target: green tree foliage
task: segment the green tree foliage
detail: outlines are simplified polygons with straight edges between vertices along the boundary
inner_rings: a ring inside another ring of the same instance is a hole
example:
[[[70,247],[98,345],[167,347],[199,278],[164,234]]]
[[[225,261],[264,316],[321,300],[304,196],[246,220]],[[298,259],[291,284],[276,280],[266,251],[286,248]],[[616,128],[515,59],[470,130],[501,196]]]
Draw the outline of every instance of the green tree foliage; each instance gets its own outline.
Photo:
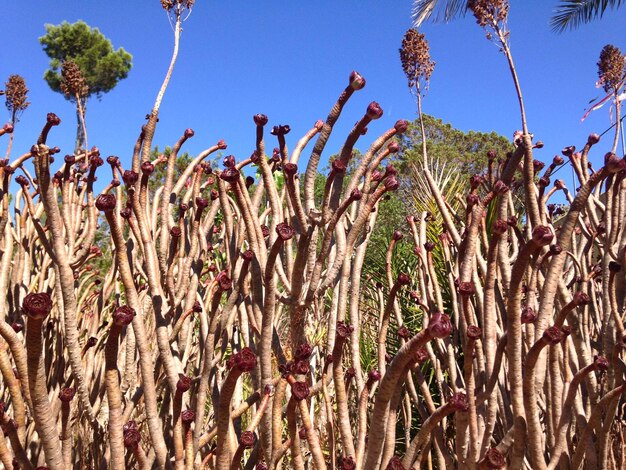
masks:
[[[62,87],[61,65],[64,61],[71,60],[79,66],[88,87],[88,96],[94,96],[100,97],[114,88],[119,81],[127,77],[132,65],[132,56],[122,48],[114,50],[112,43],[96,28],[92,28],[82,21],[71,24],[65,21],[59,25],[46,24],[46,34],[39,39],[44,51],[50,58],[50,69],[45,72],[44,78],[53,91],[61,93]]]
[[[487,152],[491,150],[495,151],[498,158],[505,158],[507,152],[512,150],[511,142],[506,138],[494,132],[487,133],[475,131],[464,132],[441,120],[429,115],[424,115],[424,122],[429,160],[437,160],[455,168],[460,172],[471,174],[482,173],[487,167]],[[422,152],[422,139],[419,120],[415,120],[409,127],[408,131],[401,137],[401,149],[399,165],[403,168],[420,159]]]
[[[52,90],[62,94],[76,105],[77,119],[77,134],[75,151],[79,151],[86,143],[85,111],[88,98],[92,96],[100,97],[114,88],[119,81],[127,77],[132,65],[132,56],[122,48],[115,50],[111,42],[96,28],[92,28],[82,21],[71,24],[66,21],[57,26],[46,24],[46,34],[39,39],[44,51],[50,59],[50,68],[44,73],[44,78]]]

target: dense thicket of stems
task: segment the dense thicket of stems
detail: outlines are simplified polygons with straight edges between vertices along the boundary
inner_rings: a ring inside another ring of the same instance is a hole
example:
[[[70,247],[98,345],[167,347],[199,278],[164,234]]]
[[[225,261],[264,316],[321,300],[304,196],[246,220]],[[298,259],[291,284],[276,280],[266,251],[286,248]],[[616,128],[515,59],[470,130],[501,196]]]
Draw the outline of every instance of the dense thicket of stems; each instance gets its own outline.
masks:
[[[423,138],[418,166],[436,211],[408,214],[405,227],[391,227],[381,268],[365,263],[383,201],[411,179],[390,165],[408,123],[401,120],[380,133],[357,163],[351,160],[360,137],[384,115],[379,105],[372,101],[345,139],[326,176],[318,168],[335,123],[347,110],[350,97],[365,86],[365,78],[354,72],[324,121],[317,121],[289,152],[288,125],[268,126],[268,117],[258,113],[242,131],[257,150],[246,160],[227,155],[221,168],[209,166],[206,157],[228,146],[222,140],[202,151],[182,173],[175,172],[176,157],[194,131],[186,129],[169,157],[149,161],[159,107],[176,60],[183,13],[193,1],[161,1],[174,20],[175,46],[171,64],[155,105],[136,142],[132,163],[108,156],[112,181],[96,198],[93,182],[108,171],[98,149],[67,156],[54,174],[54,128],[62,122],[51,112],[31,152],[0,164],[0,327],[1,417],[0,458],[5,466],[64,468],[90,463],[101,468],[345,468],[624,468],[626,460],[624,449],[624,305],[626,297],[626,164],[613,147],[605,149],[604,167],[593,170],[588,157],[603,145],[594,133],[579,154],[570,146],[562,151],[573,166],[580,186],[572,195],[560,179],[548,190],[551,175],[565,160],[557,156],[545,171],[532,152],[540,147],[528,130],[521,90],[500,17],[486,21],[505,53],[519,99],[523,127],[507,155],[490,155],[487,173],[471,177],[459,211],[454,211],[445,188],[433,174],[428,142]],[[550,199],[560,190],[570,203],[559,218]],[[149,190],[156,164],[168,166],[157,191]],[[298,171],[299,160],[314,139],[304,174]],[[424,104],[419,81],[414,81],[419,115]],[[410,259],[397,259],[402,245],[411,245]],[[249,176],[252,164],[260,170],[258,180]],[[31,178],[28,159],[34,160],[36,178]],[[12,202],[8,203],[9,190],[20,185]],[[271,156],[265,154],[271,140],[277,147]]]

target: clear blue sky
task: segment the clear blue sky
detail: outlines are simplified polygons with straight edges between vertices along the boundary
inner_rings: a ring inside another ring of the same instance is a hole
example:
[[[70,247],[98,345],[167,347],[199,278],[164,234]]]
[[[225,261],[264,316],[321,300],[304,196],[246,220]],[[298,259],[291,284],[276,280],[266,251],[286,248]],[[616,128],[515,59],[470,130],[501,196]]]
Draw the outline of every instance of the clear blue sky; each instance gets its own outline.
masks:
[[[370,100],[379,101],[385,116],[371,125],[368,133],[357,146],[361,149],[400,118],[415,119],[415,105],[399,63],[398,51],[404,31],[411,26],[411,1],[354,0],[286,1],[197,1],[191,16],[185,24],[177,67],[162,106],[154,144],[171,146],[188,126],[197,133],[185,148],[194,155],[224,138],[237,159],[248,157],[254,146],[253,113],[266,113],[272,124],[289,124],[293,128],[287,139],[290,149],[318,118],[323,119],[345,85],[351,70],[357,70],[368,80],[365,88],[354,95],[338,124],[325,156],[336,153],[352,125],[360,118]],[[5,2],[0,53],[0,79],[4,82],[10,73],[18,73],[26,78],[31,104],[17,127],[13,158],[26,151],[35,140],[49,110],[58,114],[64,123],[50,134],[49,145],[60,145],[63,154],[72,152],[75,133],[75,115],[72,105],[48,89],[42,77],[49,61],[38,42],[46,23],[73,22],[80,19],[99,29],[118,47],[122,46],[134,56],[130,76],[100,101],[90,100],[87,112],[89,145],[97,145],[104,156],[117,154],[127,166],[140,127],[151,108],[169,62],[173,36],[165,13],[157,0],[109,1],[85,0],[32,0],[25,2]],[[626,10],[608,11],[603,20],[560,35],[551,32],[547,23],[557,0],[511,0],[510,17],[511,45],[520,75],[531,132],[547,145],[537,156],[547,162],[566,145],[582,146],[590,132],[602,132],[609,124],[608,105],[581,124],[580,119],[589,100],[602,94],[594,86],[597,76],[596,64],[601,48],[609,42],[626,51],[626,37],[623,32]],[[464,130],[496,131],[508,137],[520,127],[517,103],[505,60],[471,16],[446,24],[430,24],[421,28],[430,42],[432,58],[437,62],[424,108],[428,112]],[[606,137],[591,160],[597,166],[610,143]],[[4,155],[7,139],[1,138],[0,153]],[[108,182],[110,176],[103,170],[100,181]],[[271,149],[275,144],[270,135],[267,146]],[[310,149],[301,156],[306,162]],[[8,121],[7,113],[0,123]]]

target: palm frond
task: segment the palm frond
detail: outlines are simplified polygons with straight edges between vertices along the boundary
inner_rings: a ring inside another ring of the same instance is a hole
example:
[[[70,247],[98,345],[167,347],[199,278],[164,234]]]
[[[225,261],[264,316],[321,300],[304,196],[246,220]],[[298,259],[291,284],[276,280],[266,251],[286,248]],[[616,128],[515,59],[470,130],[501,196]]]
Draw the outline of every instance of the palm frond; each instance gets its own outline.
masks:
[[[553,31],[561,33],[567,29],[573,29],[583,24],[588,23],[597,18],[602,18],[603,14],[608,8],[615,9],[623,4],[625,0],[562,0],[556,8],[550,22]]]
[[[457,17],[464,16],[467,8],[467,0],[414,0],[412,14],[414,27],[418,27],[427,20],[432,19],[436,22],[447,22]]]

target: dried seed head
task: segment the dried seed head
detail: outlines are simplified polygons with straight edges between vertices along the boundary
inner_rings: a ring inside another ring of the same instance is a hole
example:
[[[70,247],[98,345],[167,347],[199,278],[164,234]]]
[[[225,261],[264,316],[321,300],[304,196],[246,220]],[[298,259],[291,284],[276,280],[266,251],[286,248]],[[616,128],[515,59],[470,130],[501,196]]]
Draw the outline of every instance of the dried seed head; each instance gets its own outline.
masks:
[[[242,253],[242,259],[243,257],[244,261],[249,262],[253,260],[254,258],[254,252],[251,250],[247,250]]]
[[[376,382],[380,380],[381,378],[381,374],[378,370],[374,369],[373,369],[369,371],[368,376],[368,381],[372,382]]]
[[[129,325],[132,321],[136,314],[135,310],[131,307],[127,305],[122,305],[124,306],[117,307],[113,314],[113,320],[116,326],[125,326]]]
[[[261,127],[266,125],[268,121],[268,117],[264,114],[257,114],[253,116],[254,123],[258,126],[262,126]]]
[[[293,396],[295,400],[300,401],[308,398],[310,392],[308,384],[305,382],[295,382],[291,384],[292,397]]]
[[[342,457],[341,460],[340,466],[341,470],[355,470],[356,468],[356,464],[353,458],[349,456],[347,457]]]
[[[369,118],[373,120],[379,119],[383,114],[383,110],[377,102],[373,101],[368,105],[366,113]]]
[[[87,97],[89,93],[89,88],[85,80],[83,73],[77,63],[71,60],[66,60],[62,63],[61,70],[61,77],[62,77],[60,86],[62,91],[66,96],[68,98],[72,100],[76,100],[76,98],[83,99]]]
[[[331,162],[331,167],[332,171],[339,174],[343,174],[346,170],[347,168],[347,164],[339,159],[338,157]]]
[[[404,120],[398,120],[394,125],[394,130],[395,128],[397,134],[399,135],[404,134],[407,130],[409,125],[408,121]]]
[[[30,104],[27,100],[27,94],[29,91],[25,84],[24,79],[19,75],[10,75],[5,85],[5,104],[8,110],[11,114],[16,116],[16,121],[18,115],[22,113]]]
[[[398,180],[395,175],[391,175],[384,179],[383,183],[385,187],[386,191],[395,191],[399,188],[400,184]]]
[[[490,448],[485,454],[484,458],[481,460],[480,464],[484,465],[488,469],[499,469],[505,467],[506,463],[506,460],[503,454],[496,448]]]
[[[169,11],[173,9],[176,5],[181,5],[179,6],[184,7],[190,10],[193,6],[195,2],[195,0],[160,0],[162,7],[167,11]]]
[[[195,413],[192,409],[187,409],[181,412],[181,419],[183,423],[183,424],[188,425],[195,421]]]
[[[95,205],[98,210],[106,212],[113,211],[116,206],[116,198],[114,194],[102,194],[98,196],[95,202]]]
[[[419,33],[416,29],[411,28],[405,33],[400,50],[400,58],[403,70],[408,80],[408,85],[410,89],[420,89],[420,81],[427,85],[436,63],[430,60],[429,46],[424,34]]]
[[[609,44],[602,49],[599,60],[597,63],[600,82],[606,92],[615,92],[620,88],[624,81],[626,65],[624,57],[619,48]]]
[[[561,254],[563,250],[561,246],[557,244],[551,244],[549,248],[549,254],[553,256],[557,255]]]
[[[554,235],[550,227],[546,226],[539,225],[534,228],[532,232],[532,238],[533,242],[540,246],[545,246],[549,244],[554,239]]]
[[[155,168],[154,164],[148,161],[141,163],[141,170],[144,175],[148,176],[154,172]]]
[[[22,307],[27,316],[34,319],[43,319],[52,311],[52,300],[49,294],[44,292],[45,293],[33,293],[27,294],[23,301]]]
[[[139,177],[138,173],[137,173],[132,170],[125,170],[122,176],[122,178],[124,182],[127,186],[130,186],[136,183]]]
[[[400,150],[400,146],[398,142],[395,141],[391,141],[387,146],[387,150],[392,154],[398,153]]]
[[[283,172],[287,175],[292,176],[296,174],[297,174],[298,168],[296,164],[292,163],[287,163],[282,166]]]
[[[361,89],[365,86],[366,82],[366,81],[358,72],[354,71],[352,71],[349,78],[349,85],[352,89],[356,90],[360,90]]]
[[[208,208],[209,203],[208,199],[207,199],[203,197],[196,197],[195,202],[196,206],[199,211],[205,210],[207,206]]]
[[[470,177],[470,185],[471,189],[476,189],[484,182],[484,178],[482,175],[476,174],[471,176]]]
[[[272,130],[269,132],[273,135],[278,136],[283,136],[289,133],[291,129],[289,125],[276,125],[278,126],[273,126]]]
[[[231,289],[232,287],[232,281],[228,275],[227,271],[221,271],[216,277],[216,279],[218,286],[221,291],[227,291]]]
[[[292,367],[292,372],[296,375],[307,375],[310,371],[310,367],[308,362],[304,360],[300,360],[296,362],[295,362]]]
[[[468,297],[473,295],[476,293],[476,289],[474,284],[471,280],[467,282],[463,282],[459,283],[458,290],[459,294],[464,297]]]
[[[227,362],[227,367],[232,368],[238,368],[242,372],[248,372],[254,369],[256,365],[257,361],[255,353],[248,347],[244,347],[241,351],[237,353],[232,355]]]
[[[249,449],[253,447],[255,445],[257,438],[255,433],[251,431],[245,431],[241,433],[239,440],[239,444],[245,449]]]
[[[353,326],[342,321],[338,321],[336,328],[336,333],[339,337],[344,339],[348,338],[351,333],[354,330]]]
[[[304,360],[308,359],[312,355],[313,347],[308,343],[301,343],[296,349],[295,354],[294,352],[294,357],[299,360]]]
[[[563,338],[563,333],[560,328],[556,326],[551,327],[546,329],[543,334],[543,339],[548,343],[554,345],[558,344]]]
[[[136,427],[132,427],[124,430],[123,437],[124,444],[126,448],[135,449],[140,444],[141,440],[141,434]]]
[[[406,470],[405,466],[404,466],[400,457],[396,456],[395,456],[390,459],[390,460],[387,466],[386,465],[386,470]]]
[[[605,371],[608,370],[609,362],[607,358],[603,356],[597,356],[594,358],[594,362],[597,369],[601,371]]]
[[[18,175],[15,180],[18,184],[24,188],[28,188],[29,187],[29,183],[28,179],[24,176],[22,175]]]
[[[490,26],[496,23],[501,23],[506,21],[508,13],[509,5],[508,0],[470,0],[467,6],[473,13],[478,23],[481,27]]]
[[[424,347],[417,349],[415,356],[416,361],[420,364],[424,362],[429,359],[429,355],[427,349]]]
[[[60,125],[61,121],[61,119],[54,113],[48,113],[47,115],[46,122],[51,126],[56,126]]]
[[[191,378],[185,375],[181,374],[179,374],[179,379],[176,385],[176,391],[181,394],[186,392],[187,391],[191,388],[192,380]]]
[[[475,325],[469,325],[466,332],[468,338],[472,340],[477,340],[481,338],[482,336],[482,329]]]
[[[620,159],[617,155],[611,152],[605,153],[604,162],[605,166],[610,173],[616,173],[624,169],[626,165],[624,159]]]
[[[276,234],[277,232],[279,238],[283,241],[285,241],[289,240],[294,236],[295,232],[294,228],[290,226],[287,223],[283,222],[276,225]]]
[[[226,168],[230,168],[235,166],[235,157],[232,155],[227,155],[223,160],[223,164]]]
[[[233,166],[234,167],[229,167],[225,169],[225,170],[221,172],[220,177],[223,180],[232,183],[234,183],[238,181],[240,176],[240,172]]]
[[[537,315],[532,307],[526,304],[522,306],[521,315],[521,323],[524,324],[534,323],[537,319]]]
[[[466,393],[459,392],[452,395],[449,400],[449,404],[457,411],[466,412],[469,408],[469,401]]]
[[[449,316],[445,314],[438,312],[434,312],[431,317],[428,326],[428,330],[433,337],[438,338],[444,338],[448,336],[452,333],[452,325]]]
[[[500,235],[502,235],[507,232],[508,226],[507,222],[501,219],[497,219],[499,220],[494,221],[492,228],[495,234]]]
[[[495,194],[499,196],[504,194],[508,192],[509,188],[503,181],[499,180],[497,181],[496,181],[493,187],[493,190]]]
[[[59,393],[59,399],[63,402],[69,403],[73,398],[74,397],[76,392],[75,388],[71,387],[63,387]]]
[[[411,282],[411,280],[410,276],[404,273],[400,273],[398,276],[397,281],[396,281],[399,286],[406,286],[410,284]]]
[[[591,300],[588,294],[585,293],[581,291],[577,291],[573,296],[573,297],[572,301],[575,306],[583,306],[589,304],[590,300]]]
[[[596,133],[593,133],[588,136],[587,144],[590,146],[592,146],[596,144],[600,141],[600,135]]]
[[[410,338],[411,334],[409,330],[406,326],[402,325],[404,326],[399,327],[397,333],[399,338],[406,339]]]
[[[125,433],[131,430],[138,430],[138,426],[135,420],[129,420],[123,427],[123,432]]]

